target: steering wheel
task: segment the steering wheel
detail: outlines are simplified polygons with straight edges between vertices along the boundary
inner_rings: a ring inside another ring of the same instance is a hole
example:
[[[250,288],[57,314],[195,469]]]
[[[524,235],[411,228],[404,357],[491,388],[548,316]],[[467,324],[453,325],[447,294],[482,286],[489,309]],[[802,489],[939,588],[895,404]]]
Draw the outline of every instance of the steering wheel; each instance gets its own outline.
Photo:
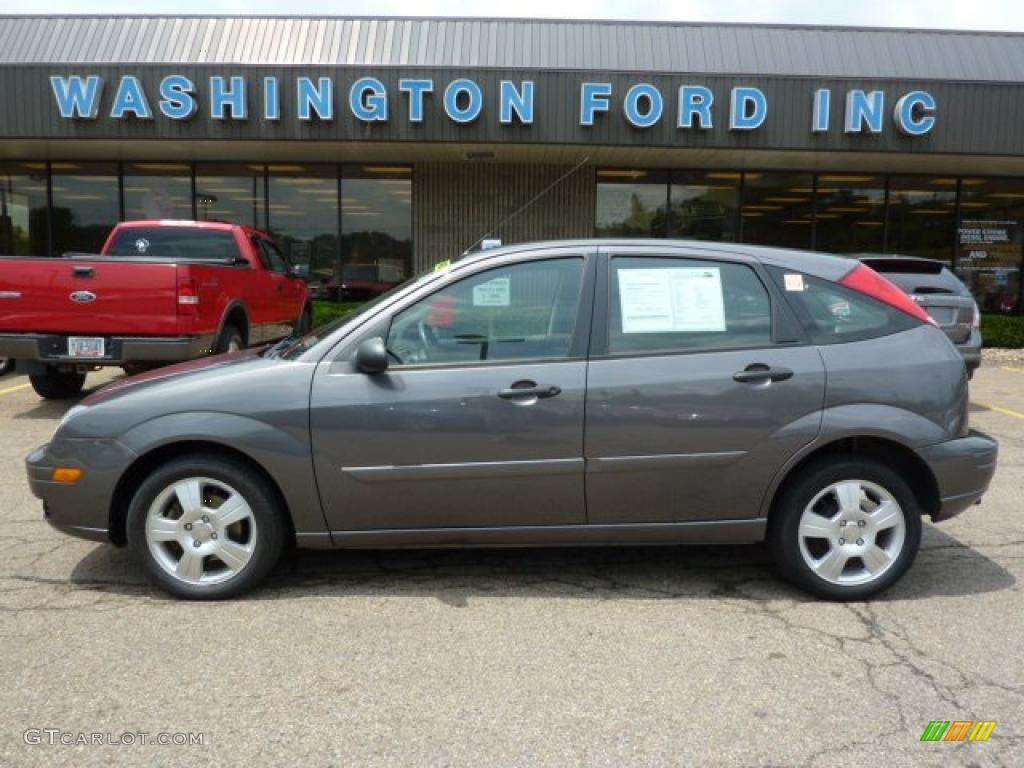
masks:
[[[422,320],[417,322],[417,331],[425,353],[427,353],[429,349],[436,348],[440,345],[433,328]]]

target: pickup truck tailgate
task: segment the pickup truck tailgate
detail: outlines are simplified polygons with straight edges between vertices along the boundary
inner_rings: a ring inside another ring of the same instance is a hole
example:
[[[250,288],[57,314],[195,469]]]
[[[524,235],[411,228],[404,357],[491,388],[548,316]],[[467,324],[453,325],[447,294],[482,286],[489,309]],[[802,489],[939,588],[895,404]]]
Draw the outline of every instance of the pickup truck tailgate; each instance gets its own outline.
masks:
[[[102,335],[109,334],[148,336],[178,334],[177,293],[177,265],[173,263],[134,262],[126,258],[99,258],[94,259],[20,258],[0,258],[0,332],[29,333],[66,333]]]

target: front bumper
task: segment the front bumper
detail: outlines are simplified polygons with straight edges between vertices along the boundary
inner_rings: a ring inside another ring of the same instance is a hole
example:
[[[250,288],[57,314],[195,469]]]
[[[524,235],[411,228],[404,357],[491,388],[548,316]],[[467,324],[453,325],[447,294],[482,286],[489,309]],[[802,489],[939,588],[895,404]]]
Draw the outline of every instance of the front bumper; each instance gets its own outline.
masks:
[[[118,481],[136,456],[130,449],[111,439],[60,439],[37,448],[25,459],[30,489],[35,496],[43,501],[45,519],[55,528],[71,535],[95,541],[110,541],[110,515],[112,498]],[[55,467],[71,467],[83,469],[84,475],[76,484],[57,483],[51,479]]]
[[[932,445],[922,450],[921,454],[931,469],[937,481],[940,500],[939,508],[932,514],[933,521],[937,522],[948,519],[962,512],[979,501],[988,488],[995,471],[998,452],[998,442],[983,433],[972,430],[967,436]]]
[[[87,336],[91,334],[18,334],[2,333],[0,337],[0,356],[22,361],[33,361],[49,365],[113,366],[136,362],[178,362],[193,359],[212,352],[213,335],[176,337],[141,337],[104,335],[106,354],[101,358],[72,358],[67,355],[69,335]]]

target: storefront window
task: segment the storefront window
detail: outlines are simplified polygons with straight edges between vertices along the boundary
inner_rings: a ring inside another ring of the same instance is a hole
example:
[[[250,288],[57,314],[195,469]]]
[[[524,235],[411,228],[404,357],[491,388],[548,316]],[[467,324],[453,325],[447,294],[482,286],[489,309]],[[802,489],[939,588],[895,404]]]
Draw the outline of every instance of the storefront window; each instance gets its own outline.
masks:
[[[196,170],[196,211],[198,220],[222,221],[234,224],[254,226],[266,230],[265,209],[264,166],[260,164],[199,164]]]
[[[412,270],[412,169],[407,166],[345,166],[342,171],[342,236],[341,299],[360,300],[374,296],[409,277]]]
[[[667,233],[668,176],[666,171],[657,171],[622,169],[597,170],[596,221],[596,234],[600,237],[665,237]]]
[[[813,176],[808,173],[754,173],[744,173],[744,183],[741,233],[743,242],[794,248],[810,248],[812,240],[813,212]]]
[[[815,227],[815,250],[836,253],[882,253],[884,246],[885,205],[885,177],[881,175],[824,174],[817,176]]]
[[[53,206],[52,210],[53,254],[58,255],[72,251],[94,253],[99,251],[113,227],[120,219],[120,205],[119,182],[117,167],[115,163],[75,163],[55,162],[51,164]]]
[[[672,183],[670,191],[670,237],[723,241],[737,241],[738,219],[740,188],[739,173],[730,174],[693,172],[675,172],[672,176]]]
[[[951,265],[953,250],[957,178],[949,177],[893,176],[890,180],[886,252],[896,254],[931,258]]]
[[[996,179],[964,178],[961,182],[960,218],[957,239],[958,249],[957,272],[971,289],[983,311],[1008,313],[1019,311],[1021,290],[1020,282],[1024,217],[1024,179]]]
[[[31,163],[0,163],[0,255],[45,256],[49,254],[48,239],[48,218],[46,164],[41,162]]]
[[[338,221],[338,174],[336,166],[294,165],[269,165],[269,223],[270,231],[291,263],[311,280],[325,284],[331,281],[336,274],[339,254]]]
[[[125,220],[193,219],[192,198],[191,167],[185,163],[154,163],[126,163],[123,168],[124,180]]]

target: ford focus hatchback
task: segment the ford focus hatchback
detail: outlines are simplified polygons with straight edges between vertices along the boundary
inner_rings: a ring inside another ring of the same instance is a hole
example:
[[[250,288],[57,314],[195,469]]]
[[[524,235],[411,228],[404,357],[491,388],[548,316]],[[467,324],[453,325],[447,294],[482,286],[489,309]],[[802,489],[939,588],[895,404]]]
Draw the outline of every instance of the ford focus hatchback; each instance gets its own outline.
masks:
[[[923,515],[938,523],[979,501],[994,472],[998,444],[968,427],[967,378],[963,359],[948,338],[904,292],[861,263],[813,253],[687,242],[578,241],[526,245],[490,251],[441,267],[376,299],[351,317],[276,346],[174,366],[110,385],[69,411],[50,442],[27,457],[29,479],[50,523],[66,533],[130,547],[149,576],[167,591],[186,598],[220,598],[240,594],[266,577],[285,546],[347,548],[728,543],[768,541],[782,575],[816,596],[860,600],[888,588],[907,572],[919,547]]]

